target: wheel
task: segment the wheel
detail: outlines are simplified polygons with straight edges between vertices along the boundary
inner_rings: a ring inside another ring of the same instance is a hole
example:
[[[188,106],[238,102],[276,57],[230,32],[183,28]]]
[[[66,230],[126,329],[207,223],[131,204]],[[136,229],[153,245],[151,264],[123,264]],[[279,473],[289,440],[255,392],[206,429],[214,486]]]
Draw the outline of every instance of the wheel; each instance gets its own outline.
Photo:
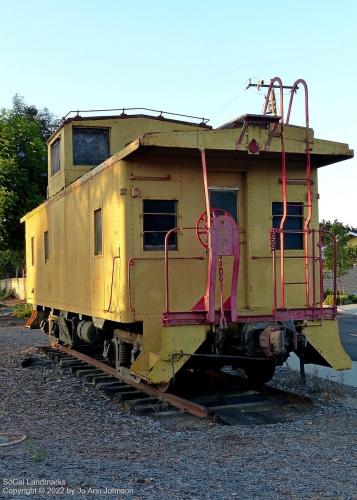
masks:
[[[204,248],[208,248],[208,232],[207,217],[207,213],[205,210],[199,217],[197,221],[196,228],[196,235],[199,241]],[[225,210],[221,209],[212,208],[210,211],[211,220],[219,216],[225,215],[226,216],[231,216],[231,214]]]
[[[273,363],[266,361],[268,362],[253,362],[248,366],[244,369],[246,377],[247,377],[249,386],[256,389],[260,389],[273,378],[275,371],[275,366]]]

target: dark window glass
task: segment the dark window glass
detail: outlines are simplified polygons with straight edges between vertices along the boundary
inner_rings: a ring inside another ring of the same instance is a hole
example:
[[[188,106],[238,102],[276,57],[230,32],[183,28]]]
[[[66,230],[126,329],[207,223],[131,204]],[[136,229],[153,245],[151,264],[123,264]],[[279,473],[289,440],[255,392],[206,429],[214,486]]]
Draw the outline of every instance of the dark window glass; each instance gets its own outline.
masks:
[[[98,209],[94,211],[94,254],[97,255],[102,255],[102,209]]]
[[[53,175],[60,170],[60,139],[57,139],[51,146],[51,174]]]
[[[165,237],[168,231],[177,226],[177,201],[173,200],[143,200],[143,234],[144,250],[163,250],[164,248]],[[177,249],[177,234],[173,233],[170,238],[168,248],[172,250]]]
[[[219,190],[209,189],[210,199],[210,204],[211,208],[222,209],[230,213],[237,223],[237,190]]]
[[[47,263],[49,259],[49,238],[48,231],[44,232],[44,257],[45,263]]]
[[[31,237],[31,262],[33,266],[35,263],[35,237]]]
[[[284,227],[284,231],[301,231],[296,233],[292,232],[284,232],[284,247],[288,250],[298,250],[303,249],[303,233],[301,232],[303,229],[303,203],[297,202],[288,202],[287,207],[287,216]],[[283,202],[273,202],[272,204],[273,228],[280,228],[280,225],[283,213]],[[280,250],[280,235],[278,234],[276,238],[276,248]]]
[[[73,165],[98,165],[110,156],[109,137],[109,129],[105,128],[83,127],[73,127]]]

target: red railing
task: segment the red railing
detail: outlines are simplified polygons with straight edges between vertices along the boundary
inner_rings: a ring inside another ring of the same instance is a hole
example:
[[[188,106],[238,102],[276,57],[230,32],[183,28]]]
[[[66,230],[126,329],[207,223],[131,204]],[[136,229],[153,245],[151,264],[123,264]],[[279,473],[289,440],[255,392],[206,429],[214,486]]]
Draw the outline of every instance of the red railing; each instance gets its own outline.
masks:
[[[333,246],[333,260],[334,264],[333,271],[333,293],[334,299],[333,308],[336,309],[337,289],[337,267],[336,263],[337,251],[337,242],[336,238],[331,232],[313,229],[295,230],[283,230],[275,228],[270,231],[270,247],[272,254],[273,266],[273,315],[280,309],[285,309],[285,285],[306,285],[308,283],[312,290],[312,304],[307,296],[305,307],[314,310],[318,308],[322,309],[324,297],[323,280],[323,268],[322,235],[327,235],[332,238]],[[278,276],[276,262],[276,253],[282,250],[276,248],[276,241],[279,234],[281,242],[281,231],[283,231],[284,235],[291,234],[302,234],[305,242],[311,237],[311,251],[312,255],[306,255],[305,250],[303,256],[297,255],[285,255],[284,259],[304,259],[305,265],[305,281],[298,282],[290,281],[285,281],[284,275],[284,288],[281,287],[282,276]],[[316,268],[318,268],[319,278],[319,294],[317,297]],[[279,302],[277,297],[278,281],[280,284],[280,293]],[[311,273],[311,281],[310,278],[310,267],[309,262],[312,262]],[[306,276],[306,260],[307,262],[308,276]],[[315,253],[318,248],[318,255]]]
[[[185,230],[196,230],[196,226],[194,227],[177,227],[170,230],[166,233],[164,247],[165,274],[165,314],[170,313],[169,300],[169,256],[168,251],[169,253],[169,248],[168,244],[170,238],[173,233],[181,232]],[[198,259],[203,260],[203,257],[194,257],[190,259]]]
[[[306,131],[305,138],[305,144],[306,166],[305,179],[293,179],[306,182],[307,190],[307,212],[304,218],[304,229],[303,233],[304,245],[304,256],[305,290],[306,306],[309,307],[311,286],[310,278],[309,253],[309,230],[312,217],[311,167],[309,133],[309,112],[308,89],[306,82],[302,79],[296,80],[291,89],[291,93],[286,121],[287,126],[289,123],[293,100],[295,94],[300,84],[304,87],[305,95],[305,127]],[[279,231],[276,231],[280,238],[280,296],[281,308],[285,308],[285,287],[286,283],[285,274],[285,225],[288,214],[288,207],[287,184],[289,180],[287,174],[284,132],[284,107],[283,86],[282,81],[278,76],[271,80],[265,102],[263,114],[267,112],[270,96],[276,81],[280,89],[280,106],[279,110],[280,116],[281,161],[281,178],[282,188],[283,210]],[[276,275],[276,264],[275,260],[273,264],[274,270],[274,275]],[[312,300],[315,304],[316,297]]]
[[[128,306],[134,317],[136,312],[133,302],[132,291],[133,286],[132,283],[132,275],[131,271],[134,266],[136,262],[147,261],[145,262],[156,261],[161,261],[165,259],[165,257],[133,257],[128,259],[127,266],[127,272],[128,294]],[[197,256],[193,257],[173,257],[172,260],[201,260],[205,260],[204,257]],[[166,262],[165,265],[166,268]]]
[[[229,215],[224,214],[211,219],[210,229],[207,228],[208,249],[207,264],[207,278],[205,294],[199,298],[197,297],[196,302],[186,314],[191,314],[195,317],[197,310],[205,311],[207,323],[214,323],[216,319],[215,300],[216,284],[219,284],[220,300],[220,324],[226,324],[225,311],[228,307],[230,312],[230,317],[233,322],[237,321],[237,291],[239,270],[240,244],[239,230],[237,225],[233,218]],[[193,227],[176,227],[167,232],[165,239],[165,306],[164,317],[168,319],[171,314],[169,299],[169,240],[173,233],[189,230],[193,230],[197,231],[197,226]],[[225,302],[224,298],[223,277],[224,275],[222,257],[233,257],[232,267],[230,275],[230,286],[229,297]],[[219,276],[218,283],[216,278],[217,270]]]

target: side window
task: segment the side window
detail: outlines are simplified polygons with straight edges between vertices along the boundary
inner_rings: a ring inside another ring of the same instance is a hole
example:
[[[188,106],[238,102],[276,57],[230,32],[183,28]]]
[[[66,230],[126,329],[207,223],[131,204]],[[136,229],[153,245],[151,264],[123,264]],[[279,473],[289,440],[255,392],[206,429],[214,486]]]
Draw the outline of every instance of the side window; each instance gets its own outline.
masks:
[[[94,211],[94,254],[97,255],[102,255],[103,246],[102,237],[102,209],[100,208]]]
[[[98,165],[110,156],[109,133],[109,128],[80,127],[73,127],[72,131],[73,139],[73,165],[91,165],[95,166]]]
[[[35,265],[35,236],[31,237],[31,264],[34,265]]]
[[[143,200],[143,246],[144,250],[164,250],[165,238],[167,232],[177,226],[177,200]],[[168,248],[171,250],[177,250],[177,234],[173,233],[170,238]]]
[[[286,250],[299,250],[303,249],[303,236],[302,232],[303,228],[303,202],[288,202],[287,207],[287,216],[284,227],[284,231],[290,231],[284,233],[284,246]],[[282,219],[283,211],[283,202],[272,202],[272,228],[279,228]],[[276,248],[280,250],[280,237],[278,235],[276,241]],[[294,230],[299,232],[293,233]]]
[[[224,210],[230,213],[237,223],[237,190],[229,189],[221,189],[209,188],[210,204],[211,208],[220,209]]]
[[[49,260],[49,234],[47,230],[45,233],[44,231],[44,260],[46,264]]]
[[[51,175],[53,175],[59,171],[60,169],[60,147],[61,141],[59,137],[51,146]]]

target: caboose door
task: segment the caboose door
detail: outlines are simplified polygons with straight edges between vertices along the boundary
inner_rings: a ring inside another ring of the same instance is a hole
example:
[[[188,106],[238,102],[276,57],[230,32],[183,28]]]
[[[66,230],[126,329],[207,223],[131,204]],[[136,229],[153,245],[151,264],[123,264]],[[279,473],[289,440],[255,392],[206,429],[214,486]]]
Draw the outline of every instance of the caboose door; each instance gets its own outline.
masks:
[[[220,209],[229,213],[234,219],[238,225],[240,233],[240,261],[238,281],[238,291],[237,295],[238,303],[238,310],[246,309],[245,263],[245,255],[244,224],[245,218],[244,214],[243,179],[244,174],[240,172],[224,171],[208,171],[208,186],[211,209]],[[229,298],[232,275],[232,259],[227,257],[223,259],[223,286],[225,299]],[[220,286],[216,286],[216,303],[219,302],[218,290]]]

